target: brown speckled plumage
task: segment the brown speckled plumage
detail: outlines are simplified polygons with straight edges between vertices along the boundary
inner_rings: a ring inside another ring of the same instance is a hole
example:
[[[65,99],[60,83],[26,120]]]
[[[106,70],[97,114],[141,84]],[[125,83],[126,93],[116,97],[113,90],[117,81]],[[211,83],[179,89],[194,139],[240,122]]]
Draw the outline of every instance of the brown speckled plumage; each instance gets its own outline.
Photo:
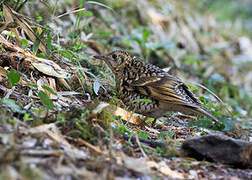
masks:
[[[162,70],[162,69],[151,64],[146,63],[126,52],[122,51],[114,51],[106,55],[100,56],[95,56],[95,58],[104,60],[109,67],[115,75],[116,85],[117,90],[120,98],[132,111],[142,114],[149,117],[157,118],[163,116],[166,112],[171,111],[177,111],[182,112],[188,114],[196,114],[200,113],[205,115],[209,117],[215,121],[219,120],[203,109],[201,103],[182,81],[175,77]],[[145,101],[138,101],[138,99],[145,99]]]

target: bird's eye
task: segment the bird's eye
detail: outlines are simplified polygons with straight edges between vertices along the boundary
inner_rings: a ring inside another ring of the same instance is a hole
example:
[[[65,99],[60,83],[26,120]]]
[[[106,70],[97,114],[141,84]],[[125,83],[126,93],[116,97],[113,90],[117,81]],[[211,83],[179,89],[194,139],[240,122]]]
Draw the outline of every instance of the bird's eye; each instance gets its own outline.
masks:
[[[115,55],[114,53],[112,56],[113,59],[116,59],[117,57],[116,53]]]

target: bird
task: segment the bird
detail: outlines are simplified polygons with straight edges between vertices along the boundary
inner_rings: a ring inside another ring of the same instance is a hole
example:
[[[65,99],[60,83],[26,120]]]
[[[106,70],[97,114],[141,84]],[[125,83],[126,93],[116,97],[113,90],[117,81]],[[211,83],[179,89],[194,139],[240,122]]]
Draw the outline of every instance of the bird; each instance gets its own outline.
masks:
[[[205,109],[202,103],[179,78],[172,75],[160,68],[152,64],[143,61],[139,58],[123,50],[116,50],[107,54],[94,56],[95,59],[104,60],[114,75],[116,83],[116,89],[119,97],[126,106],[131,110],[136,113],[144,115],[144,116],[156,119],[163,116],[168,112],[179,112],[190,115],[196,115],[201,114],[211,118],[214,122],[219,122],[219,120]]]

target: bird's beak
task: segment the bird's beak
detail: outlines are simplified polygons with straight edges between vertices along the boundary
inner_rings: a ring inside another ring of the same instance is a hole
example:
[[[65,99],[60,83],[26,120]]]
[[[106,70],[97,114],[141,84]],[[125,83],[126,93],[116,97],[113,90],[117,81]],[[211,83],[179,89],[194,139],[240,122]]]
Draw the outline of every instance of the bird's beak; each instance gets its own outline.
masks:
[[[106,60],[107,58],[107,56],[101,55],[97,56],[94,56],[95,59]]]
[[[97,56],[93,56],[95,59],[102,60],[111,68],[113,67],[110,60],[109,56],[103,55],[99,55]]]

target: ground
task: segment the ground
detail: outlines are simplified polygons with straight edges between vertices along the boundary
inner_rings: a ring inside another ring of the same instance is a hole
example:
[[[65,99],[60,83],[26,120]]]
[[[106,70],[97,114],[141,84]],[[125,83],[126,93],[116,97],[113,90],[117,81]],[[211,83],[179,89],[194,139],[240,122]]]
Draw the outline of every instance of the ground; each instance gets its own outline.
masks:
[[[188,1],[143,0],[135,1],[126,0],[98,1],[12,1],[5,2],[1,8],[0,49],[0,179],[110,179],[252,179],[252,171],[248,168],[233,166],[223,163],[195,160],[181,150],[182,143],[188,138],[212,134],[239,139],[248,142],[252,141],[251,117],[252,113],[252,59],[251,24],[252,14],[249,1],[211,1],[205,0],[200,2],[192,0]],[[140,57],[144,61],[151,63],[182,79],[204,104],[221,122],[211,126],[212,121],[204,116],[197,117],[176,113],[171,113],[157,120],[156,125],[152,126],[153,119],[132,113],[122,102],[116,91],[113,74],[106,64],[93,58],[94,55],[107,53],[115,49],[122,49]]]

